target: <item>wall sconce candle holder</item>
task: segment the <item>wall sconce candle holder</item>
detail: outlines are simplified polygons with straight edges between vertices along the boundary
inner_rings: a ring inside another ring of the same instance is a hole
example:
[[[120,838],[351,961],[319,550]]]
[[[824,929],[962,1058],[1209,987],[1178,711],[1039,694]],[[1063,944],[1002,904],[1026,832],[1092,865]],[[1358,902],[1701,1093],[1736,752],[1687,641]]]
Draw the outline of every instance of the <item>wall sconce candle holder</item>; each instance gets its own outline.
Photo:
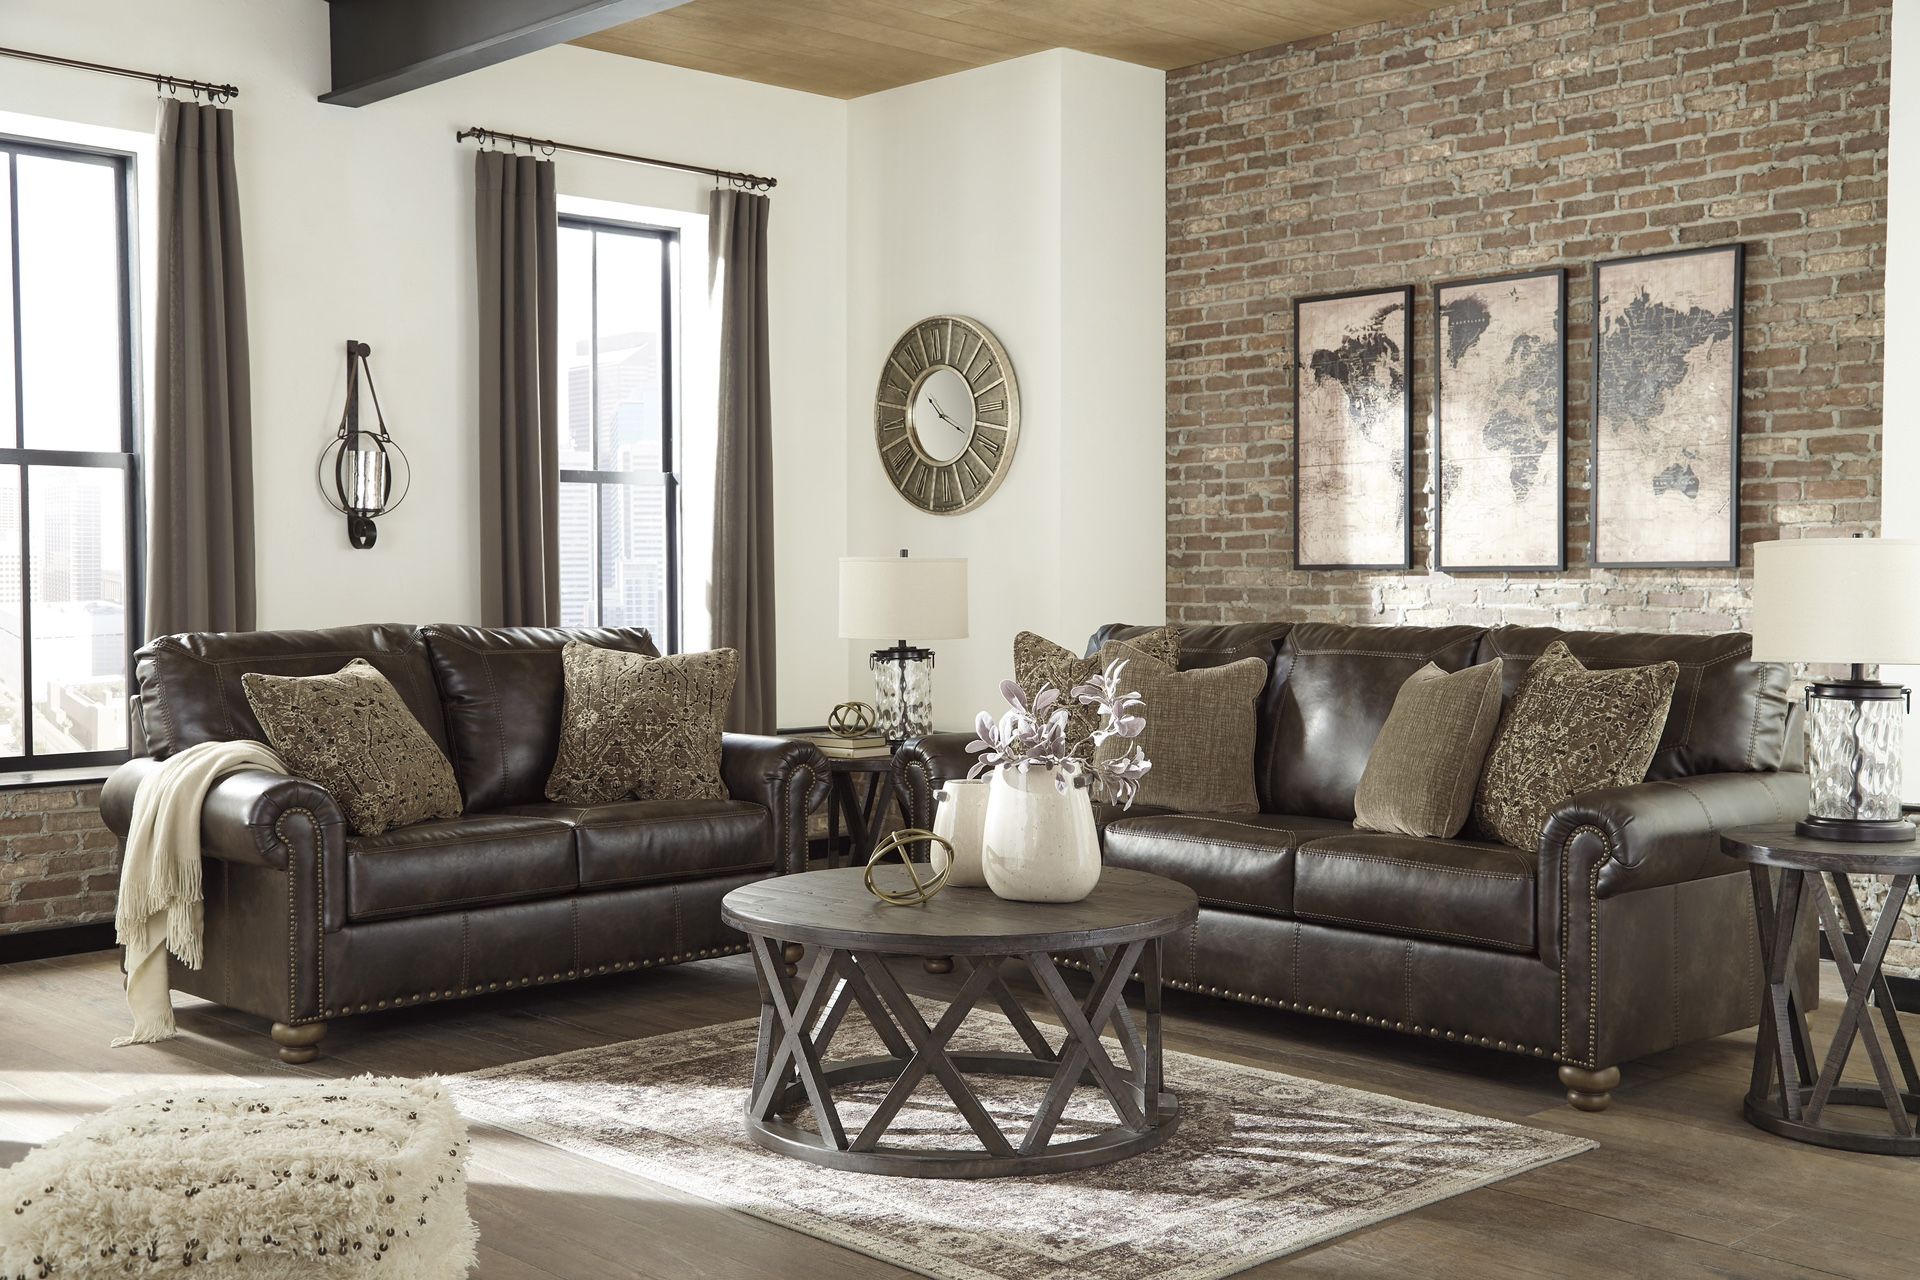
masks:
[[[373,547],[377,534],[374,519],[398,508],[410,489],[411,471],[407,456],[387,430],[367,361],[371,347],[363,342],[347,340],[347,399],[337,435],[321,452],[317,478],[323,499],[347,517],[349,541],[356,550]],[[376,427],[368,431],[360,426],[360,383],[363,376],[373,405]],[[395,471],[399,472],[400,492],[394,497]]]

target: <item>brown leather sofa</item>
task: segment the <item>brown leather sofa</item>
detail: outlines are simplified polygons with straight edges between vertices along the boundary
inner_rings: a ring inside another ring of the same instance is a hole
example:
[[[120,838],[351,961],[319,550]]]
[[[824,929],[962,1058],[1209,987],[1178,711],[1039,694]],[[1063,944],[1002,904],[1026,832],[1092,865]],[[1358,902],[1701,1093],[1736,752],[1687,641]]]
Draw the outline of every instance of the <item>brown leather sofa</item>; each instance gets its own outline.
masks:
[[[1757,1023],[1761,967],[1748,876],[1717,847],[1720,830],[1805,814],[1807,779],[1787,764],[1789,672],[1751,659],[1749,637],[1564,632],[1545,628],[1385,627],[1280,623],[1195,627],[1183,635],[1182,667],[1212,666],[1257,655],[1272,671],[1260,701],[1256,777],[1262,813],[1224,816],[1150,810],[1099,813],[1106,861],[1180,879],[1200,894],[1200,917],[1185,939],[1169,943],[1163,964],[1173,987],[1553,1060],[1575,1106],[1605,1108],[1624,1061]],[[1645,783],[1576,795],[1547,822],[1538,848],[1523,851],[1472,837],[1436,840],[1355,831],[1353,797],[1368,755],[1403,680],[1429,661],[1452,671],[1501,657],[1507,696],[1546,646],[1558,638],[1589,667],[1619,667],[1673,659],[1681,671],[1666,729]],[[930,827],[935,787],[970,767],[963,733],[920,738],[896,756],[894,777],[909,824]],[[1799,958],[1802,990],[1816,999],[1810,949]],[[1138,633],[1142,628],[1108,625],[1087,646]]]
[[[330,1018],[743,952],[745,939],[719,921],[719,899],[736,885],[805,868],[807,814],[825,797],[827,762],[811,744],[778,738],[726,735],[722,761],[727,800],[630,802],[580,808],[546,802],[542,792],[557,749],[563,703],[562,646],[571,637],[630,652],[656,653],[646,631],[366,625],[323,630],[179,635],[157,639],[136,654],[135,728],[148,754],[119,768],[104,788],[100,809],[109,828],[124,838],[137,786],[169,756],[195,742],[263,737],[242,690],[242,673],[321,674],[363,657],[389,678],[452,763],[466,804],[464,815],[359,838],[349,832],[331,795],[310,781],[250,770],[216,784],[203,808],[205,963],[197,972],[172,962],[173,987],[270,1019],[282,1059],[310,1061]]]

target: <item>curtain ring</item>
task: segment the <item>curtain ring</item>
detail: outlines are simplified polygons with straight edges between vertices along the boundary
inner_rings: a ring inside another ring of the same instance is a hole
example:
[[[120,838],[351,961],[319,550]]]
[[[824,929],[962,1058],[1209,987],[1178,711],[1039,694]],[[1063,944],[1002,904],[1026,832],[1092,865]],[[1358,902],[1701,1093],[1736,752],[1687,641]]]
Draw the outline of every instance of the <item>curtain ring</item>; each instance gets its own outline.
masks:
[[[552,158],[557,152],[557,144],[549,140],[541,146],[541,154],[548,158]]]

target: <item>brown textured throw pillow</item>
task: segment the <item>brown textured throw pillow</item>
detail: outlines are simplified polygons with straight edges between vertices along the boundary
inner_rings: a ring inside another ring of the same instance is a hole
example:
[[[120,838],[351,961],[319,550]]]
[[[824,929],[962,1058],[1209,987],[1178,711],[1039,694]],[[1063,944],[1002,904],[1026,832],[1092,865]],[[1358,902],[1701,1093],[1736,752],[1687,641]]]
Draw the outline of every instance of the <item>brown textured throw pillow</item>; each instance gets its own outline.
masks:
[[[1430,662],[1405,681],[1374,744],[1354,796],[1357,829],[1424,837],[1450,838],[1459,833],[1470,815],[1476,785],[1500,716],[1502,692],[1500,658],[1451,674]]]
[[[1069,710],[1067,737],[1070,744],[1085,742],[1099,725],[1095,710],[1070,701],[1071,690],[1105,667],[1101,655],[1086,658],[1031,631],[1021,631],[1015,637],[1013,647],[1014,680],[1032,696],[1045,682],[1056,686]],[[1142,653],[1176,669],[1180,659],[1180,630],[1164,625],[1122,642]]]
[[[1525,676],[1495,736],[1475,800],[1474,821],[1481,830],[1508,845],[1529,851],[1537,849],[1544,824],[1559,805],[1579,792],[1642,783],[1665,726],[1679,672],[1673,661],[1632,668],[1589,672],[1560,640],[1549,645]]]
[[[554,802],[590,805],[625,799],[726,799],[728,794],[720,774],[723,723],[734,690],[738,654],[730,649],[656,657],[605,649],[570,640],[562,651],[565,693],[560,745],[544,794]]]
[[[1151,764],[1135,800],[1140,804],[1196,813],[1215,814],[1258,812],[1259,802],[1255,782],[1256,702],[1267,680],[1266,662],[1254,657],[1217,667],[1182,672],[1126,642],[1110,642],[1099,651],[1102,665],[1119,657],[1129,660],[1120,679],[1124,690],[1137,691],[1145,704],[1146,729],[1137,739]],[[1118,757],[1128,744],[1115,737],[1102,744],[1095,756],[1096,762]]]
[[[247,673],[241,677],[245,696],[269,741],[293,773],[317,783],[334,797],[354,833],[364,836],[431,819],[457,817],[462,811],[461,795],[449,761],[386,677],[363,659],[354,659],[335,674],[305,677]]]

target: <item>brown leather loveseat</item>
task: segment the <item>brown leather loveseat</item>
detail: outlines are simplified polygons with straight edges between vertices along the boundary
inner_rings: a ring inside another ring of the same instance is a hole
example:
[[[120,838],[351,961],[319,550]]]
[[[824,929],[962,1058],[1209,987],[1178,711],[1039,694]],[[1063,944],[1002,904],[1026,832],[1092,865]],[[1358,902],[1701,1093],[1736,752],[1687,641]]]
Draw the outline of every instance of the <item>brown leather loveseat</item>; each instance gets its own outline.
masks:
[[[263,737],[242,690],[242,674],[321,675],[362,657],[388,677],[451,762],[463,794],[464,815],[363,837],[351,835],[332,796],[311,781],[253,770],[223,779],[203,808],[205,964],[196,972],[171,961],[173,987],[268,1019],[286,1061],[310,1060],[330,1018],[741,952],[745,940],[719,921],[719,901],[734,886],[805,867],[807,814],[825,797],[826,762],[810,743],[727,734],[721,764],[727,800],[625,802],[584,808],[548,803],[542,793],[557,750],[563,703],[562,647],[569,638],[632,652],[656,653],[647,631],[366,625],[324,630],[177,635],[155,640],[136,655],[135,726],[149,754],[117,769],[102,794],[101,813],[116,835],[126,836],[136,787],[170,755],[197,742]]]
[[[1789,672],[1751,659],[1749,637],[1565,632],[1546,628],[1388,627],[1279,623],[1193,627],[1182,636],[1182,668],[1207,667],[1258,655],[1271,669],[1258,711],[1257,814],[1223,816],[1146,810],[1101,814],[1106,861],[1180,879],[1198,892],[1202,910],[1188,937],[1166,948],[1167,980],[1187,990],[1556,1060],[1575,1106],[1604,1108],[1624,1061],[1757,1023],[1760,965],[1749,877],[1717,847],[1720,830],[1805,814],[1806,775],[1786,770]],[[1576,795],[1548,820],[1537,849],[1519,850],[1472,836],[1440,841],[1354,830],[1354,791],[1400,685],[1428,661],[1453,671],[1501,657],[1507,698],[1540,652],[1558,638],[1590,669],[1674,660],[1681,669],[1664,735],[1644,784]],[[933,789],[969,768],[965,735],[942,733],[911,743],[894,764],[908,823],[930,827]],[[1145,629],[1111,625],[1094,634],[1088,651]],[[1812,995],[1811,951],[1801,955],[1802,989]]]

